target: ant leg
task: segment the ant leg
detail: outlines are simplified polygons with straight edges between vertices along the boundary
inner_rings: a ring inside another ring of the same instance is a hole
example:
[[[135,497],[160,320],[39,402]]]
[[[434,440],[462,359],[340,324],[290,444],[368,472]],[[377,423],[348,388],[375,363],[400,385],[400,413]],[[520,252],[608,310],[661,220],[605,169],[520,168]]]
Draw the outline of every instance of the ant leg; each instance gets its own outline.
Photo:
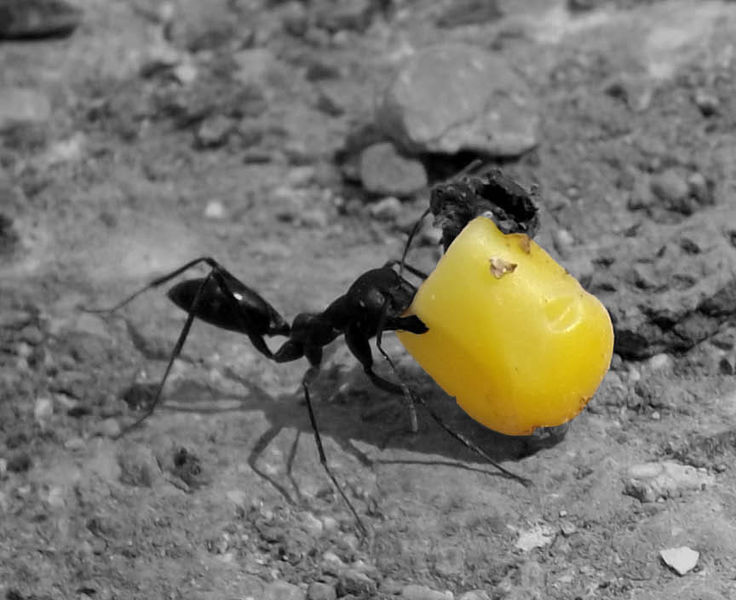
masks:
[[[128,304],[136,298],[147,291],[162,285],[193,267],[201,263],[206,263],[213,269],[218,269],[226,273],[228,272],[216,261],[210,257],[199,257],[166,274],[155,279],[150,282],[142,288],[133,293],[112,307],[97,309],[82,309],[86,312],[93,313],[110,313],[115,312]]]
[[[402,262],[396,259],[392,259],[385,263],[384,267],[393,267],[397,265],[405,269],[420,279],[425,280],[430,276],[426,273],[406,263],[402,263]],[[401,270],[400,273],[401,276]]]
[[[317,446],[320,461],[325,471],[346,504],[352,513],[363,535],[367,536],[368,532],[360,517],[329,467],[322,442],[309,391],[309,384],[315,380],[319,372],[319,364],[312,364],[303,377],[302,384],[310,421],[313,430],[315,442]]]
[[[422,223],[431,210],[432,209],[428,207],[422,214],[413,227],[407,239],[402,255],[400,262],[400,266],[399,275],[403,277],[403,271],[405,266],[405,261],[409,251],[414,238],[418,232],[420,228]]]
[[[282,430],[282,425],[272,426],[257,440],[248,459],[248,463],[252,470],[259,476],[270,483],[290,504],[296,504],[288,491],[272,477],[260,469],[257,464],[258,459],[265,449]],[[299,494],[298,488],[295,493]]]
[[[532,486],[531,480],[518,475],[505,468],[495,461],[481,448],[463,435],[455,431],[446,424],[439,415],[430,408],[421,396],[415,395],[415,402],[419,403],[429,414],[436,423],[449,434],[470,450],[481,457],[492,466],[509,478],[516,480],[526,487]]]
[[[359,329],[350,326],[345,332],[345,340],[348,347],[351,352],[361,364],[365,373],[370,379],[373,384],[380,389],[396,395],[403,395],[404,391],[401,385],[392,382],[380,376],[373,371],[373,359],[369,343],[369,338]]]
[[[212,272],[201,283],[195,295],[186,320],[171,354],[162,378],[157,389],[154,399],[144,414],[130,425],[124,428],[116,437],[117,439],[125,435],[132,430],[140,426],[154,411],[162,396],[164,387],[174,363],[176,359],[180,354],[188,335],[194,320],[197,307],[202,297],[205,287],[212,277]]]
[[[385,329],[388,312],[389,301],[388,298],[384,302],[380,314],[376,336],[376,345],[379,351],[388,362],[392,370],[399,380],[402,391],[408,405],[411,432],[414,434],[418,432],[418,422],[416,410],[412,394],[406,385],[401,382],[397,369],[393,361],[382,345],[382,334]]]
[[[349,330],[344,334],[349,348],[362,364],[366,373],[377,387],[393,393],[402,394],[406,391],[411,395],[413,403],[419,403],[440,426],[449,434],[470,450],[481,457],[492,466],[508,477],[517,480],[525,486],[531,485],[531,481],[508,470],[492,459],[485,451],[461,434],[446,425],[440,416],[432,410],[422,397],[415,393],[405,385],[400,386],[378,376],[372,370],[372,359],[368,342],[364,337],[360,337],[357,332]]]

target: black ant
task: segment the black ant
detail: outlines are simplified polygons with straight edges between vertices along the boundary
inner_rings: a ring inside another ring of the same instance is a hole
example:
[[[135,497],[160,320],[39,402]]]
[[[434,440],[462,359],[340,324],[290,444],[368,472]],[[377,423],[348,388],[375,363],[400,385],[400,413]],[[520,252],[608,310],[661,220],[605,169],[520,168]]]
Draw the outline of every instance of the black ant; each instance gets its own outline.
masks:
[[[195,317],[220,328],[245,334],[260,353],[277,363],[289,362],[305,357],[309,364],[301,383],[320,461],[326,473],[352,513],[362,532],[367,532],[357,512],[330,469],[323,446],[309,390],[320,370],[324,347],[343,335],[348,347],[374,385],[380,389],[407,398],[413,431],[417,429],[414,405],[419,404],[447,432],[506,476],[529,486],[529,481],[502,467],[478,446],[446,425],[421,397],[404,384],[390,381],[374,372],[370,339],[376,337],[376,346],[396,374],[394,363],[382,347],[382,333],[401,330],[421,335],[429,329],[417,316],[402,316],[411,304],[417,288],[402,276],[405,269],[422,280],[428,275],[400,261],[390,261],[382,267],[370,270],[358,277],[345,294],[337,298],[322,313],[299,313],[290,326],[274,307],[259,294],[247,286],[211,257],[199,257],[152,281],[111,308],[90,311],[100,313],[117,311],[146,291],[163,285],[197,265],[204,264],[211,270],[205,277],[182,281],[170,289],[167,295],[187,316],[152,402],[141,416],[121,432],[122,436],[141,425],[155,410],[175,360],[180,355]],[[536,208],[518,185],[498,172],[485,179],[469,177],[435,187],[432,192],[429,210],[435,215],[443,229],[442,245],[446,248],[466,223],[479,213],[490,212],[501,220],[529,230],[536,228]],[[264,337],[284,336],[288,338],[275,352],[270,349]],[[404,253],[405,257],[421,220],[410,234]]]

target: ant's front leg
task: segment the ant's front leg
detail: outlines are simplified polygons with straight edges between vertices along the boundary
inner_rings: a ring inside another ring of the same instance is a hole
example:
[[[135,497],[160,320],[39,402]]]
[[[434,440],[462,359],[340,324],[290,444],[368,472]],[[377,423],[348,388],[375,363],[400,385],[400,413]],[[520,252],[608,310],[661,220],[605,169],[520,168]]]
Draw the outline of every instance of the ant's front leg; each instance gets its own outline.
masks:
[[[425,333],[428,329],[426,325],[417,317],[413,315],[408,317],[388,317],[390,299],[386,298],[382,306],[376,334],[376,346],[388,363],[400,382],[400,387],[408,406],[411,432],[418,433],[418,422],[414,398],[408,387],[401,380],[397,369],[393,361],[382,345],[382,336],[384,331],[389,330],[404,330],[419,334]],[[368,352],[370,356],[370,348],[368,345]]]
[[[414,392],[404,384],[399,386],[374,375],[380,382],[371,378],[378,387],[391,391],[390,387],[381,387],[387,384],[399,389],[398,393],[409,394],[411,401],[410,405],[413,409],[414,404],[420,404],[437,424],[451,436],[506,476],[516,480],[526,486],[532,484],[529,480],[514,473],[505,468],[491,458],[485,451],[462,434],[456,431],[446,424],[442,418],[434,411],[420,395]],[[380,345],[380,341],[383,330],[404,330],[419,334],[424,333],[429,329],[415,316],[405,317],[386,317],[382,314],[383,327],[379,327],[377,334],[377,344],[382,353],[396,374],[396,368],[393,362]],[[346,340],[350,349],[363,364],[363,359],[354,351],[347,333]],[[370,348],[366,339],[365,344],[370,354]],[[358,342],[355,347],[361,348],[357,338],[354,343]],[[414,317],[418,323],[411,321]]]

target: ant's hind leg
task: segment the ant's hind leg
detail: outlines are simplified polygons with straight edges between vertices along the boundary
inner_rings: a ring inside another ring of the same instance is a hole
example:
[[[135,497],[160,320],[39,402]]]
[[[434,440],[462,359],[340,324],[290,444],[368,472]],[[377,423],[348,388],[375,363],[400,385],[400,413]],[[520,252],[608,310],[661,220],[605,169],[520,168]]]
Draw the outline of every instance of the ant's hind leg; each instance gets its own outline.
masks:
[[[193,299],[191,307],[173,350],[171,354],[162,378],[153,400],[147,409],[146,412],[130,425],[124,428],[116,438],[119,438],[125,435],[130,431],[140,426],[154,411],[161,399],[165,384],[168,378],[174,363],[180,354],[188,336],[195,317],[197,307],[203,295],[204,289],[212,277],[212,272],[201,283]]]
[[[101,313],[110,313],[115,312],[128,304],[147,291],[158,287],[164,284],[197,265],[201,263],[205,263],[214,269],[227,273],[225,269],[219,265],[219,263],[210,257],[199,257],[164,275],[153,280],[143,287],[128,296],[114,306],[107,308],[81,308],[84,312],[100,314]]]
[[[315,441],[318,451],[320,463],[340,495],[353,515],[363,536],[367,536],[368,531],[354,507],[329,467],[323,445],[318,425],[311,400],[309,389],[309,385],[315,380],[319,373],[319,365],[311,365],[302,378],[302,386]]]

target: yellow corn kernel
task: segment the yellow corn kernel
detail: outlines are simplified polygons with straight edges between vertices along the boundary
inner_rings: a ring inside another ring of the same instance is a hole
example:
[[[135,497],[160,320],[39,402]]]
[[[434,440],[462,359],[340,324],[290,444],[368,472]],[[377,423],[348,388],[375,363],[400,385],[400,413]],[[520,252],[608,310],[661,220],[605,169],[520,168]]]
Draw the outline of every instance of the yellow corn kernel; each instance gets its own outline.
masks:
[[[613,349],[613,328],[608,313],[600,301],[588,292],[538,245],[524,234],[503,234],[489,218],[479,216],[469,224],[453,242],[428,279],[421,285],[406,315],[416,314],[430,329],[424,335],[398,331],[399,339],[425,371],[474,419],[490,429],[509,435],[529,435],[537,428],[561,425],[578,415],[596,391],[609,367]]]

